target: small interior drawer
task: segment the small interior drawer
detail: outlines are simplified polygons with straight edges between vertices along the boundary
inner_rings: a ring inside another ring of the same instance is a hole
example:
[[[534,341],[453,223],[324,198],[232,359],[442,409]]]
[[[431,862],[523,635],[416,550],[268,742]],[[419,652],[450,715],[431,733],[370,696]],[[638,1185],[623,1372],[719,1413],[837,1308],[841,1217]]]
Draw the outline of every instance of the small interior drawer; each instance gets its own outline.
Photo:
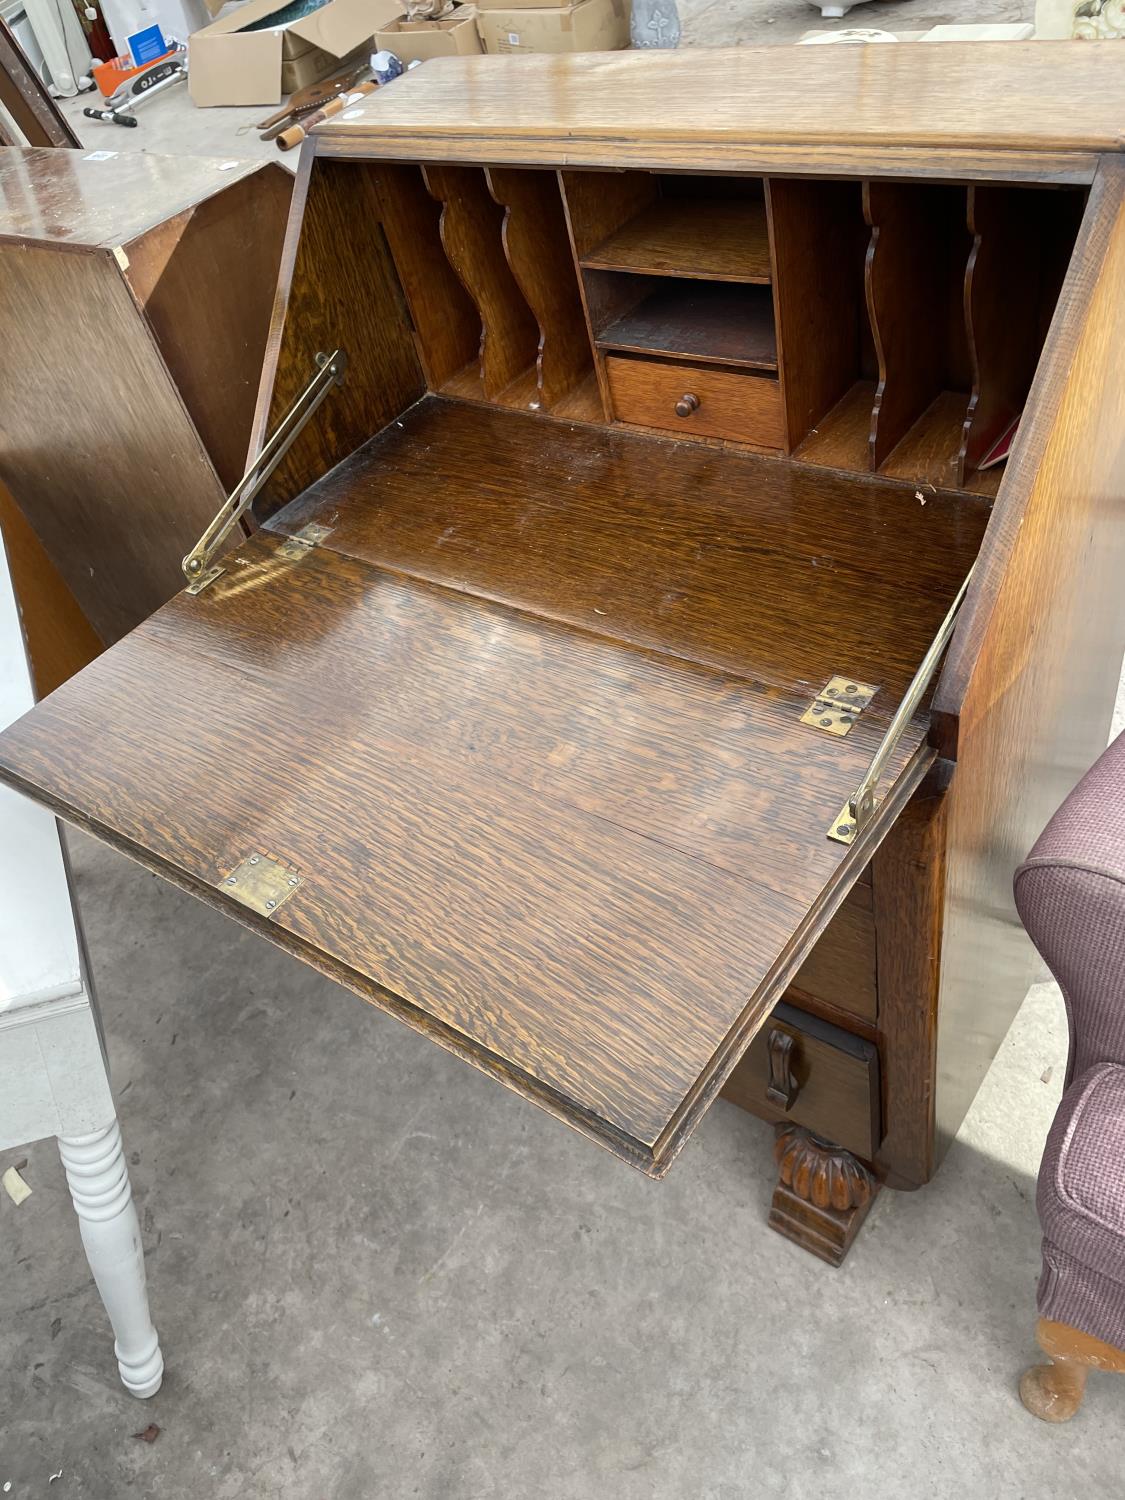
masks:
[[[873,1044],[782,1002],[757,1036],[722,1091],[724,1097],[755,1114],[772,1121],[791,1120],[870,1161],[880,1142],[878,1051]],[[789,1103],[781,1096],[788,1092]]]
[[[793,988],[871,1023],[877,1020],[876,947],[871,884],[857,883],[827,927],[793,980]]]
[[[606,357],[606,371],[616,420],[687,436],[704,436],[734,440],[770,449],[781,449],[784,438],[782,406],[778,382],[770,377],[706,366],[612,355]]]

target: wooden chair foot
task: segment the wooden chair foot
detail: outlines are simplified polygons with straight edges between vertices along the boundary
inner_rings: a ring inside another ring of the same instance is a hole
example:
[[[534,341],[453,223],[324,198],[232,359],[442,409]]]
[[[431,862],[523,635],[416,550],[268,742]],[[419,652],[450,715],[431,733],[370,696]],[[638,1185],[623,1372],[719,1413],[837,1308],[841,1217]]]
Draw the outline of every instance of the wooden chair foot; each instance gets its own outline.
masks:
[[[1041,1348],[1050,1356],[1051,1363],[1033,1366],[1024,1373],[1019,1386],[1020,1397],[1026,1409],[1041,1420],[1058,1423],[1070,1420],[1082,1404],[1089,1369],[1125,1372],[1125,1350],[1119,1349],[1066,1324],[1040,1319],[1035,1330]]]
[[[840,1266],[874,1200],[880,1184],[856,1157],[796,1125],[779,1125],[774,1150],[779,1169],[779,1182],[774,1192],[769,1218],[770,1227],[831,1265]]]
[[[1031,1414],[1044,1421],[1058,1423],[1069,1421],[1081,1405],[1086,1386],[1087,1366],[1061,1361],[1029,1367],[1020,1379],[1019,1392],[1022,1403]]]

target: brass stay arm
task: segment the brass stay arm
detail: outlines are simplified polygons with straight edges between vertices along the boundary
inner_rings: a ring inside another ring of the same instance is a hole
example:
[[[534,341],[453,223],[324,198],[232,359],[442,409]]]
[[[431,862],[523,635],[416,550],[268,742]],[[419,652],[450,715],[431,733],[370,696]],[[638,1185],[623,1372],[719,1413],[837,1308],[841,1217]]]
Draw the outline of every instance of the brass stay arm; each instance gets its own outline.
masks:
[[[208,569],[210,562],[323,401],[334,387],[342,384],[347,366],[347,354],[338,348],[332,354],[318,353],[316,357],[317,370],[250,465],[194,547],[182,560],[182,569],[191,586],[188,592],[198,592],[222,572],[221,568]]]
[[[847,803],[847,812],[853,825],[846,838],[829,834],[841,842],[850,842],[866,826],[873,814],[878,783],[903,733],[916,711],[952,636],[958,613],[968,590],[976,564],[967,574],[894,715],[861,782]]]

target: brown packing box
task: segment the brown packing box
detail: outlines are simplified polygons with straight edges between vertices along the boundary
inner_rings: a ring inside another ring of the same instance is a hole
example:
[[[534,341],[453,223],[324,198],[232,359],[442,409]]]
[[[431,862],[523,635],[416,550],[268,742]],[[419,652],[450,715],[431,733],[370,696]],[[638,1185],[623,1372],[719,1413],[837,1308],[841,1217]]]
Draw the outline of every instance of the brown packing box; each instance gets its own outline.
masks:
[[[533,52],[552,53],[578,53],[620,49],[629,45],[629,0],[581,0],[578,4],[562,8],[528,8],[518,5],[511,8],[481,10],[476,19],[485,53]]]
[[[354,55],[359,62],[370,49],[374,34],[398,14],[402,0],[333,0],[281,30],[244,31],[248,24],[283,11],[290,0],[249,0],[236,10],[194,33],[189,39],[189,91],[196,106],[278,104],[283,96],[331,74],[343,60]]]
[[[426,61],[438,56],[479,54],[482,49],[476,23],[476,15],[473,6],[459,6],[450,17],[435,21],[410,22],[405,16],[400,16],[375,33],[375,47],[393,52],[406,64],[416,61]]]

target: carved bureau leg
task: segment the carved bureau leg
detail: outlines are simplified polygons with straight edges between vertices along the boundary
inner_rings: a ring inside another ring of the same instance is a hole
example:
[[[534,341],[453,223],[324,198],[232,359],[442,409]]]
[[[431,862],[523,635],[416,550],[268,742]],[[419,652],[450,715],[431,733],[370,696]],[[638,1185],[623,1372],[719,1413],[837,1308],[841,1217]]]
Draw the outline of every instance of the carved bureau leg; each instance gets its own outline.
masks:
[[[1036,1336],[1041,1348],[1050,1356],[1051,1363],[1031,1367],[1024,1374],[1019,1385],[1020,1397],[1026,1409],[1041,1420],[1058,1423],[1070,1420],[1082,1403],[1089,1369],[1125,1372],[1125,1352],[1065,1324],[1040,1318],[1037,1325]]]
[[[115,1350],[123,1383],[134,1396],[147,1399],[160,1389],[164,1367],[158,1337],[150,1317],[140,1230],[124,1155],[119,1126],[115,1119],[109,1126],[85,1136],[59,1138],[59,1146],[86,1254],[115,1336]]]
[[[769,1223],[772,1228],[833,1266],[840,1266],[870,1208],[880,1185],[869,1170],[848,1152],[816,1136],[803,1127],[790,1124],[779,1124],[773,1152],[779,1168],[779,1180],[773,1195]]]

